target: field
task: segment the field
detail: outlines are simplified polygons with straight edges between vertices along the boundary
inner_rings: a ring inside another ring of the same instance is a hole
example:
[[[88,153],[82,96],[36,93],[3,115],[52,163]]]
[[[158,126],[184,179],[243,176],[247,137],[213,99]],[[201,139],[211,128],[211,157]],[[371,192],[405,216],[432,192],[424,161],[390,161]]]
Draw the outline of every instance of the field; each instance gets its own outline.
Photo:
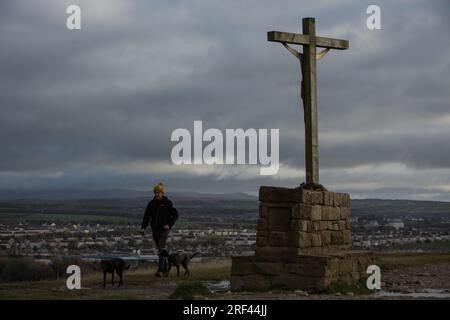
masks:
[[[124,279],[125,283],[123,287],[117,288],[108,283],[106,289],[102,289],[102,274],[94,272],[82,276],[82,289],[69,291],[66,287],[65,279],[48,281],[0,283],[0,299],[170,299],[178,288],[178,292],[183,292],[185,298],[199,298],[218,299],[327,299],[334,298],[371,299],[371,295],[352,296],[326,295],[306,295],[293,292],[277,291],[264,293],[260,292],[220,293],[206,295],[202,293],[204,288],[203,284],[208,281],[230,280],[231,259],[224,259],[205,262],[193,262],[190,277],[176,277],[176,273],[172,271],[171,275],[166,280],[153,277],[155,270],[154,266],[144,269],[132,270],[126,273]],[[450,254],[438,253],[376,253],[376,263],[381,267],[385,281],[401,281],[404,277],[406,284],[411,282],[409,278],[421,276],[427,288],[436,284],[440,288],[450,288]],[[429,274],[429,282],[423,275],[432,271],[439,273],[442,269],[445,274]]]
[[[105,215],[85,214],[49,213],[0,213],[0,220],[7,222],[7,221],[16,222],[18,221],[23,222],[41,222],[39,221],[48,222],[64,222],[83,223],[81,222],[90,223],[103,223],[118,224],[139,223],[142,221],[134,217],[112,216]]]
[[[190,277],[176,277],[176,272],[172,271],[169,277],[162,279],[154,277],[155,267],[144,270],[140,269],[128,272],[124,275],[124,286],[119,288],[110,286],[110,274],[107,279],[107,286],[105,290],[102,286],[103,277],[101,273],[91,273],[87,275],[82,275],[82,290],[68,290],[66,287],[65,279],[60,280],[28,282],[0,283],[0,299],[108,299],[168,299],[176,288],[178,284],[199,282],[200,281],[217,281],[229,279],[230,265],[230,260],[222,260],[215,262],[210,262],[199,264],[193,264]]]
[[[415,243],[411,243],[400,245],[396,245],[389,248],[392,250],[419,250],[417,249],[426,250],[435,250],[450,251],[450,241],[432,241],[434,242]]]

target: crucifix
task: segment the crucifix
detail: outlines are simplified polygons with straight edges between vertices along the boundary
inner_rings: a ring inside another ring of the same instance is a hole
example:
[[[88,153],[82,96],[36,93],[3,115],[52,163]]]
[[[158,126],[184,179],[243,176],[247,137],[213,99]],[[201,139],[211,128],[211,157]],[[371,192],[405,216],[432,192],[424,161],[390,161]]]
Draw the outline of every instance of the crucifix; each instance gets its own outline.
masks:
[[[302,19],[302,24],[303,34],[298,34],[275,31],[268,32],[267,36],[269,41],[282,43],[300,62],[302,79],[301,84],[301,99],[303,103],[305,128],[306,183],[305,187],[312,189],[324,189],[319,183],[318,134],[317,96],[316,65],[316,60],[320,59],[331,49],[345,50],[349,48],[349,41],[337,39],[315,36],[315,18],[308,17]],[[287,44],[303,45],[303,53],[300,53]],[[316,50],[317,47],[326,48],[318,54]]]

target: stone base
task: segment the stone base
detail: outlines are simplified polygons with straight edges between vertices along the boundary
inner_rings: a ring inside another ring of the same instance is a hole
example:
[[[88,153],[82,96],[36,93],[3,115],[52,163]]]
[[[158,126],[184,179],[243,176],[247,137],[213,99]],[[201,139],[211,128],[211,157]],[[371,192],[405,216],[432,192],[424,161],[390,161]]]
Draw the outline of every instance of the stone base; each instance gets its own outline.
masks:
[[[346,193],[337,193],[326,191],[312,191],[301,188],[285,188],[261,186],[259,193],[260,204],[259,209],[259,218],[257,224],[256,244],[255,255],[264,259],[289,260],[297,255],[313,255],[350,249],[351,242],[350,207],[349,208],[350,196]]]
[[[340,252],[312,255],[297,255],[294,261],[268,261],[256,256],[242,256],[232,257],[231,286],[232,291],[252,291],[254,290],[263,291],[275,289],[302,290],[312,292],[323,292],[331,283],[339,283],[347,285],[354,285],[367,278],[366,270],[369,265],[373,264],[373,256],[371,252],[361,251],[346,251]]]

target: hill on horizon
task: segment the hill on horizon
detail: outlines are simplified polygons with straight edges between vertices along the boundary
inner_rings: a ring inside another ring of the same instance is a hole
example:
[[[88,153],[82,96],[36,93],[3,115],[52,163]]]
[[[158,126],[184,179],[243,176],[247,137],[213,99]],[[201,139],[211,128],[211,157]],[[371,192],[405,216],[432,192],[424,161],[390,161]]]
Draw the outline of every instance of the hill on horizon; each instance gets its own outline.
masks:
[[[148,198],[152,196],[152,192],[150,189],[146,191],[132,189],[118,188],[99,188],[97,189],[50,189],[44,190],[22,189],[0,189],[0,200],[67,200],[100,199],[121,199],[144,198]],[[258,196],[248,193],[243,192],[221,193],[207,193],[187,191],[178,191],[166,193],[172,198],[177,199],[222,199],[245,200],[258,200]],[[399,202],[424,203],[435,203],[450,204],[450,202],[445,201],[425,200],[403,199],[366,198],[365,198],[354,198],[350,201],[357,204],[362,201],[366,201],[372,203],[381,202],[394,204]]]
[[[139,203],[146,203],[152,196],[152,192],[127,189],[98,189],[94,190],[52,190],[34,191],[0,190],[0,199],[3,203],[0,207],[8,207],[8,203],[40,203],[44,202],[53,203],[75,203],[94,208],[105,205],[112,205],[118,207],[125,205],[135,205]],[[351,215],[384,215],[388,216],[395,215],[433,215],[446,216],[450,215],[450,202],[434,201],[391,199],[351,199]],[[232,207],[234,211],[252,211],[257,212],[258,204],[258,197],[247,193],[225,193],[215,194],[195,192],[169,192],[168,196],[179,205],[190,207],[215,209],[219,210],[225,208]]]
[[[153,194],[151,190],[145,191],[130,189],[105,188],[101,189],[89,189],[91,190],[73,189],[45,190],[16,190],[0,189],[0,200],[4,201],[19,200],[77,200],[110,199],[122,199],[145,198],[150,198]],[[212,199],[257,200],[257,197],[246,193],[234,192],[236,193],[219,193],[215,194],[211,193],[189,192],[168,192],[167,194],[174,199]]]

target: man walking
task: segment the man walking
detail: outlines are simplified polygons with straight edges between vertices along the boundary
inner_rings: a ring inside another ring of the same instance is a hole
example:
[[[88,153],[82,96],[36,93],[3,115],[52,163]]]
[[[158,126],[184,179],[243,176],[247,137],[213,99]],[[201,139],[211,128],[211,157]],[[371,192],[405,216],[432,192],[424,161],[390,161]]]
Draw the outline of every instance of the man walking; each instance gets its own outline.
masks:
[[[164,186],[161,182],[153,187],[154,197],[148,204],[145,211],[141,227],[141,234],[144,235],[146,227],[150,224],[152,232],[152,236],[158,249],[159,258],[158,269],[155,276],[160,277],[165,268],[164,265],[165,258],[168,254],[166,247],[166,243],[171,229],[178,218],[178,212],[173,206],[172,202],[164,195]]]

